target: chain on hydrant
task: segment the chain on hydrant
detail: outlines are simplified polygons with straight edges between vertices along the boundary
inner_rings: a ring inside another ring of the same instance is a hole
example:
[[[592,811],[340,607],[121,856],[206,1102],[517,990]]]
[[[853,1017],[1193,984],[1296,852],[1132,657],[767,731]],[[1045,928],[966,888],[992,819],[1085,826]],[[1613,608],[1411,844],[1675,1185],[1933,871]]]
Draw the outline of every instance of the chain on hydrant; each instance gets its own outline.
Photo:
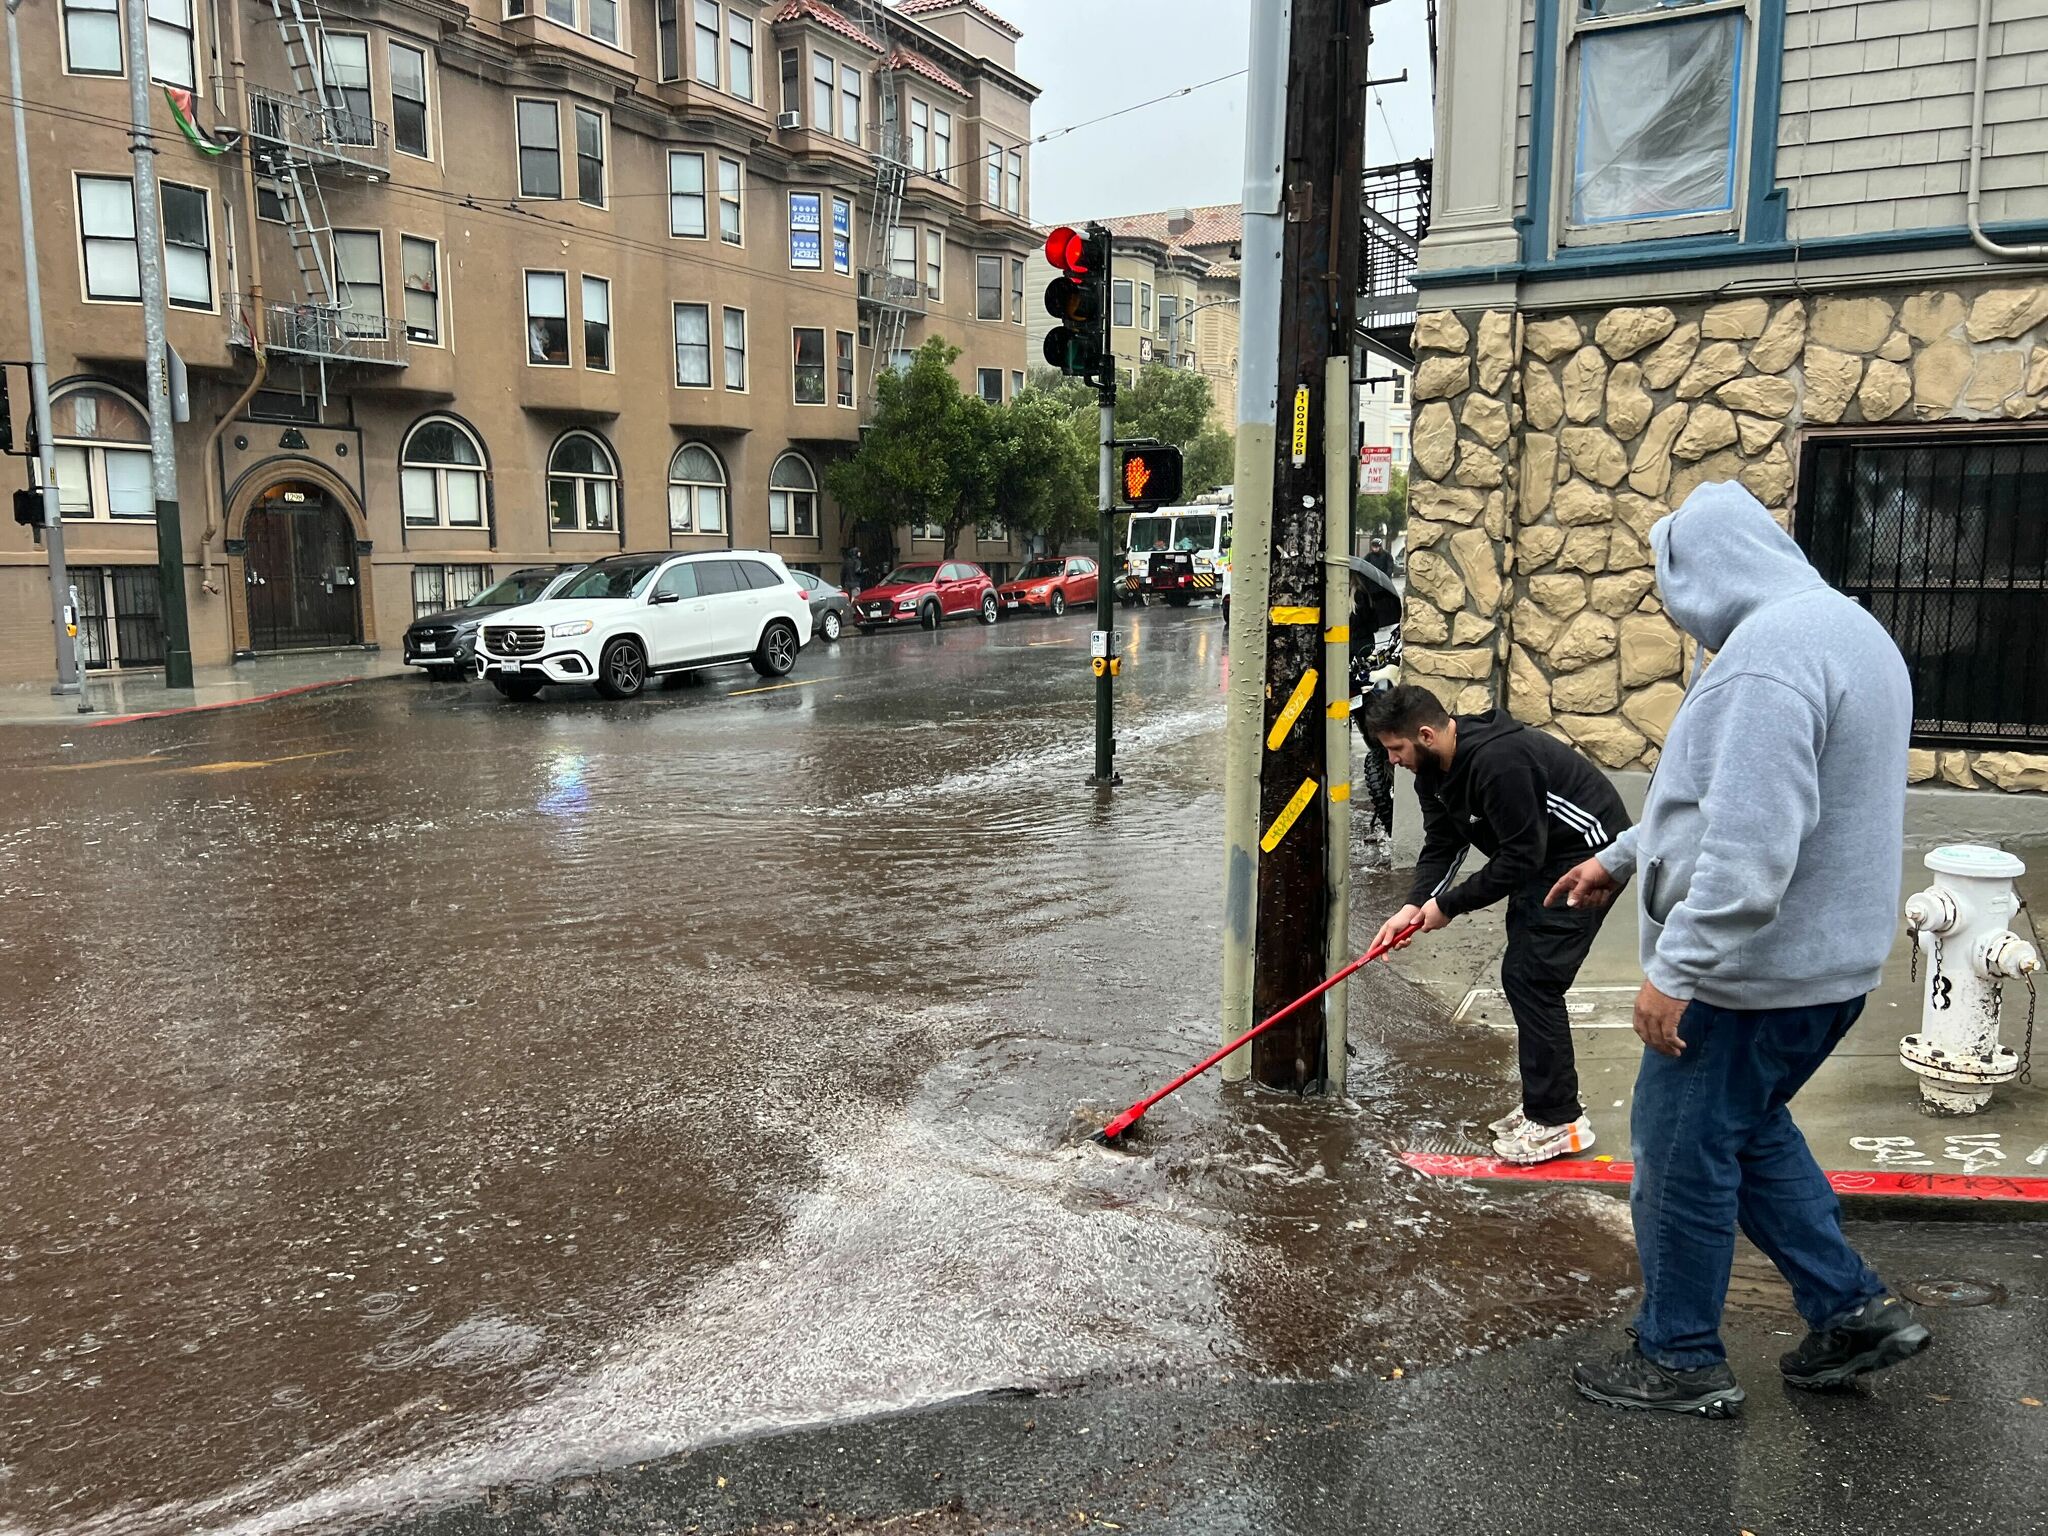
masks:
[[[1960,844],[1935,850],[1924,861],[1935,876],[1934,885],[1907,900],[1905,913],[1913,947],[1912,975],[1917,986],[1923,947],[1929,959],[1921,1029],[1901,1040],[1900,1060],[1921,1078],[1922,1109],[1935,1114],[1972,1114],[1986,1106],[1996,1085],[2024,1078],[2030,1064],[2035,972],[2041,963],[2037,949],[2010,932],[2006,923],[2021,907],[2012,882],[2026,871],[2021,860],[1998,849]],[[2029,989],[2028,1033],[2024,1057],[2001,1043],[2002,980],[2022,980]],[[1953,943],[1966,959],[1958,968],[1944,966],[1945,951]]]

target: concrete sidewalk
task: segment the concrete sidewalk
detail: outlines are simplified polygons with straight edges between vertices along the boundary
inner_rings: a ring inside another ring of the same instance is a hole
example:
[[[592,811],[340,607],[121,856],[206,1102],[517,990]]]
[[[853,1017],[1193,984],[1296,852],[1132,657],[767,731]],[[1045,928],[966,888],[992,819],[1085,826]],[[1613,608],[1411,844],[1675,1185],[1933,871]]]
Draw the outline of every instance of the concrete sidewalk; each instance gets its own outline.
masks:
[[[91,713],[80,713],[78,696],[53,694],[47,682],[0,687],[0,726],[61,724],[84,728],[123,723],[137,718],[237,706],[360,680],[411,673],[395,653],[355,648],[332,651],[290,653],[195,669],[193,689],[167,689],[160,670],[87,675],[85,689]]]
[[[2001,1086],[1987,1111],[1966,1119],[1934,1119],[1920,1112],[1918,1082],[1897,1060],[1898,1039],[1921,1025],[1921,988],[1909,976],[1910,947],[1901,930],[1881,985],[1854,1031],[1792,1106],[1816,1156],[1844,1194],[2048,1201],[2048,1018],[2042,1019],[2035,1086]],[[1546,1165],[1547,1175],[1626,1185],[1627,1126],[1634,1079],[1642,1048],[1631,1026],[1632,1000],[1643,979],[1638,962],[1636,889],[1633,885],[1610,915],[1570,997],[1584,1100],[1600,1140],[1583,1168]],[[2004,847],[2030,864],[2020,891],[2035,911],[2048,901],[2048,798],[1917,788],[1908,797],[1904,896],[1930,883],[1923,856],[1938,845],[1972,842]],[[1463,1024],[1512,1033],[1512,1019],[1498,985],[1505,916],[1499,908],[1469,916],[1397,956],[1396,970],[1441,996]],[[1445,1175],[1514,1176],[1493,1163],[1484,1146],[1429,1145],[1417,1148],[1416,1166]],[[1404,778],[1397,797],[1396,863],[1411,868],[1421,840],[1412,789]],[[2006,984],[2004,1043],[2022,1049],[2029,1001],[2024,984]],[[1647,777],[1614,776],[1632,811],[1640,811]]]

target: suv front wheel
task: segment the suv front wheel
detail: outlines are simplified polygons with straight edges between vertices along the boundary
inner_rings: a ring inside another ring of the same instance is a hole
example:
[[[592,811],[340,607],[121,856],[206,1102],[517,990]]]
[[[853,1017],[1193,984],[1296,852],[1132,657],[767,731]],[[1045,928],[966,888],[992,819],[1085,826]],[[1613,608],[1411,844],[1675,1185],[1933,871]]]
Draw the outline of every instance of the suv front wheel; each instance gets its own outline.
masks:
[[[786,623],[776,622],[768,628],[752,658],[752,666],[762,676],[776,678],[788,675],[796,665],[799,643],[795,630]]]
[[[998,622],[999,612],[996,595],[992,591],[983,593],[979,614],[981,622],[985,625],[993,625]]]
[[[608,699],[621,700],[637,697],[645,688],[647,673],[646,654],[639,641],[629,636],[623,636],[610,641],[602,650],[595,685],[598,692]]]

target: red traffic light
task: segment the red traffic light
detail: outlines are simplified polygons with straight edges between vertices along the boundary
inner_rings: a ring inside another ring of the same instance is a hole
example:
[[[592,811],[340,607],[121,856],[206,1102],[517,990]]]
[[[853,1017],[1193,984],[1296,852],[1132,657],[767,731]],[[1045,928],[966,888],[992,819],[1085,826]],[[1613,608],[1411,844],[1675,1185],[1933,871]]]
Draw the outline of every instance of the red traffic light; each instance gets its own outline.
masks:
[[[1075,276],[1085,274],[1089,269],[1087,261],[1088,245],[1085,237],[1070,227],[1062,226],[1053,230],[1046,240],[1045,252],[1049,265]]]

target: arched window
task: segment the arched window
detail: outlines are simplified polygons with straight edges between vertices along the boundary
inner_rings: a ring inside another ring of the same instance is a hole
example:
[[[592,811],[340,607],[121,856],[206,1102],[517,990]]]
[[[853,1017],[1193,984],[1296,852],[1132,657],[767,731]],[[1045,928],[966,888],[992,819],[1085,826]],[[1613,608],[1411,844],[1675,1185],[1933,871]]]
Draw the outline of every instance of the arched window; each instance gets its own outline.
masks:
[[[572,432],[559,440],[550,454],[548,469],[548,493],[551,528],[556,531],[613,531],[618,525],[618,471],[611,450],[601,438],[586,432]]]
[[[405,524],[411,527],[481,527],[485,521],[484,458],[478,441],[464,425],[446,417],[431,417],[418,422],[407,435],[401,451],[401,500]]]
[[[713,534],[722,532],[726,525],[727,475],[716,455],[704,445],[692,443],[679,447],[670,464],[668,492],[670,529],[672,534]]]
[[[797,453],[786,453],[775,462],[770,477],[770,534],[802,538],[815,538],[817,534],[818,495],[816,474],[807,461]]]
[[[149,419],[140,404],[125,394],[105,385],[83,384],[60,391],[52,402],[53,443],[61,515],[67,519],[149,520],[155,516],[149,440]]]

